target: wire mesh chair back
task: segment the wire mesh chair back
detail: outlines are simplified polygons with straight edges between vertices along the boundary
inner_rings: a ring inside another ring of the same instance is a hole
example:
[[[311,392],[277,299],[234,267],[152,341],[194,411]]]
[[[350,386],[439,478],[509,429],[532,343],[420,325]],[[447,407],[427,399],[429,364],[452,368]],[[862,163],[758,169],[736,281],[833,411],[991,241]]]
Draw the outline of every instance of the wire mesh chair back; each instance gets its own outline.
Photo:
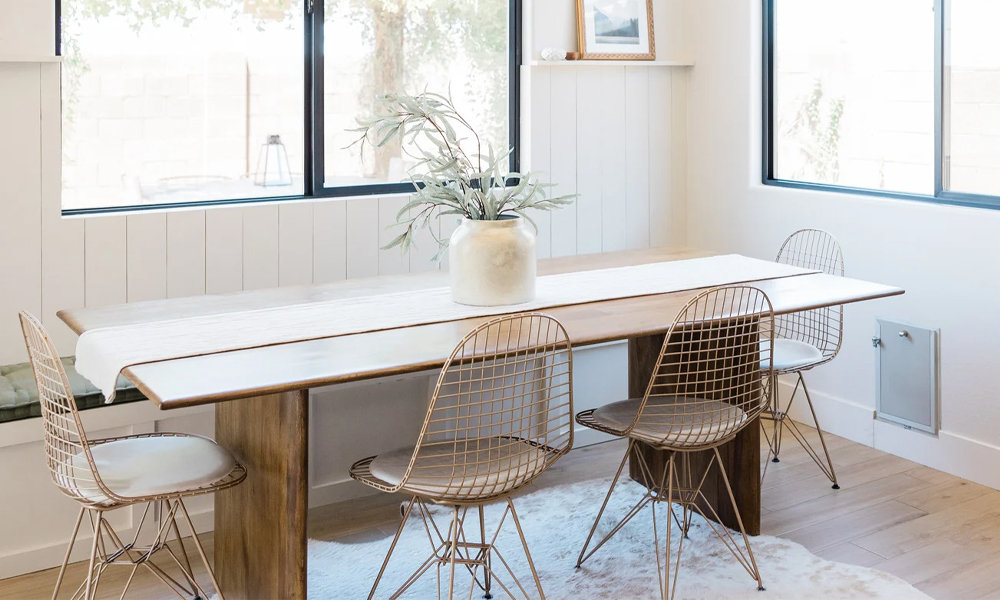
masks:
[[[440,374],[420,437],[401,485],[440,501],[472,503],[504,495],[530,482],[570,449],[573,441],[572,350],[566,331],[556,319],[543,314],[520,314],[497,318],[481,325],[471,332],[458,344]]]
[[[776,324],[776,337],[795,340],[814,346],[823,354],[823,360],[809,365],[811,367],[833,359],[840,350],[843,331],[843,306],[836,306],[798,312],[777,317]],[[782,245],[777,256],[776,262],[809,269],[814,269],[830,275],[844,276],[844,259],[841,247],[835,237],[826,231],[814,229],[802,229],[790,235]]]
[[[660,447],[680,450],[711,447],[726,442],[751,423],[771,401],[774,377],[770,364],[774,335],[774,315],[770,301],[764,292],[752,286],[727,286],[702,292],[681,309],[667,334],[640,408],[626,434]]]
[[[46,461],[54,483],[67,495],[86,504],[95,505],[107,502],[109,491],[100,479],[78,411],[66,373],[55,346],[39,321],[27,312],[20,312],[20,320],[38,392],[43,420]]]

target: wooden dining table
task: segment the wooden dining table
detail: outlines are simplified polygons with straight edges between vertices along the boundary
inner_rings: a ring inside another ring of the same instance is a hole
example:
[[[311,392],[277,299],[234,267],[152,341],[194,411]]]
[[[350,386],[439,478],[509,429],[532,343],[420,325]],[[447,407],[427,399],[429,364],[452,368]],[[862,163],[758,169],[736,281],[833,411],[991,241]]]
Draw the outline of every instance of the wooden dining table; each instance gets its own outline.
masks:
[[[456,344],[474,327],[492,317],[479,317],[246,349],[130,366],[122,372],[162,411],[211,403],[216,406],[216,439],[246,465],[249,475],[242,485],[215,494],[215,571],[228,599],[300,599],[306,597],[308,415],[309,389],[441,368]],[[103,308],[64,310],[58,314],[77,334],[96,329],[165,320],[443,287],[448,284],[445,271],[218,295],[144,302]],[[698,291],[689,291],[554,307],[544,311],[563,323],[574,347],[629,340],[629,395],[642,396],[666,332],[677,313]],[[769,296],[776,315],[894,296],[905,292],[898,287],[817,273],[811,273],[751,282]],[[754,536],[760,532],[760,431],[751,425],[725,446],[722,453],[746,530]],[[706,257],[715,253],[690,248],[664,247],[647,249],[539,260],[538,275],[546,275]],[[726,498],[716,498],[709,482],[707,500],[718,510],[721,523],[736,527],[735,514]]]

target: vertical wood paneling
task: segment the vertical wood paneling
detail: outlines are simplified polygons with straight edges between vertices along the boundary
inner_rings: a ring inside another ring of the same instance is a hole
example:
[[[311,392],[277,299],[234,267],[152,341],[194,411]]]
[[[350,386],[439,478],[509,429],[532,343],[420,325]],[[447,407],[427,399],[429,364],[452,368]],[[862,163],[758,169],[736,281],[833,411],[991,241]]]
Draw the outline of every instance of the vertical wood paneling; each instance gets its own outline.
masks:
[[[382,247],[388,244],[396,237],[403,232],[404,228],[396,225],[397,221],[396,217],[399,210],[403,208],[409,200],[409,196],[392,196],[377,199],[378,207],[378,235],[374,241],[379,248],[378,263],[378,275],[395,275],[409,272],[410,266],[410,257],[408,253],[403,253],[400,247],[383,250]]]
[[[313,282],[318,283],[324,283],[346,279],[347,257],[347,234],[346,201],[332,201],[314,204],[313,219]]]
[[[167,213],[167,296],[171,298],[195,296],[206,293],[206,212],[199,210]]]
[[[239,291],[243,289],[243,208],[226,208],[206,211],[205,238],[205,269],[206,293],[215,294]]]
[[[314,247],[313,242],[314,228],[313,223],[314,205],[310,203],[290,203],[279,207],[278,257],[279,261],[279,286],[310,284],[313,279],[313,257]]]
[[[664,138],[665,142],[671,149],[670,156],[666,159],[671,167],[672,178],[671,183],[671,193],[672,219],[671,228],[672,236],[669,242],[675,244],[687,244],[687,159],[688,129],[687,125],[688,113],[688,93],[689,71],[670,70],[672,86],[669,95],[671,106],[672,124],[668,137]]]
[[[61,140],[62,133],[60,64],[43,64],[41,68],[40,94],[41,112],[41,254],[42,276],[41,280],[42,320],[61,354],[72,355],[77,337],[55,316],[58,310],[85,307],[85,269],[84,256],[85,222],[79,219],[62,219],[61,214],[62,191],[61,186],[62,159]]]
[[[672,218],[671,213],[673,172],[671,139],[673,111],[671,74],[673,69],[649,69],[649,134],[651,142],[649,146],[649,163],[650,167],[649,190],[650,206],[649,227],[650,245],[657,246],[668,244],[671,239]]]
[[[557,185],[550,191],[559,195],[570,195],[577,192],[577,138],[576,133],[577,111],[577,73],[583,69],[575,67],[553,68],[550,77],[550,87],[551,105],[556,108],[550,112],[551,120],[551,171],[552,183]],[[577,254],[577,215],[579,211],[579,197],[573,204],[553,213],[551,219],[551,256],[564,256]]]
[[[126,230],[126,216],[88,218],[85,223],[85,299],[87,307],[99,307],[124,303],[127,301]]]
[[[646,248],[649,244],[649,214],[650,208],[649,185],[650,166],[649,95],[649,73],[651,69],[646,67],[625,67],[625,74],[625,195],[626,199],[625,222],[625,242],[627,248]],[[656,140],[656,143],[665,143],[665,140]]]
[[[626,195],[627,191],[626,164],[626,98],[625,67],[616,66],[600,68],[600,94],[603,118],[598,120],[602,136],[599,146],[601,155],[601,222],[602,244],[600,250],[606,252],[626,249]]]
[[[603,244],[602,223],[602,188],[603,156],[601,145],[608,114],[602,100],[602,68],[579,68],[576,90],[578,99],[576,124],[577,140],[577,201],[577,234],[576,251],[581,254],[601,252]]]
[[[0,118],[1,141],[0,146],[0,207],[4,211],[0,223],[0,256],[4,257],[3,292],[0,296],[0,307],[3,317],[0,321],[0,364],[19,361],[25,357],[18,320],[14,317],[19,310],[27,310],[37,315],[42,311],[41,218],[41,168],[39,158],[41,154],[40,69],[38,65],[16,64],[0,64]]]
[[[248,207],[244,208],[243,223],[243,290],[263,289],[277,287],[279,282],[278,237],[278,221],[279,207],[274,205]]]
[[[374,197],[345,201],[347,222],[347,247],[349,251],[347,255],[347,279],[378,276],[379,271],[379,203]]]
[[[552,107],[551,90],[551,68],[531,69],[524,67],[522,71],[522,80],[529,83],[522,88],[522,94],[526,94],[530,107],[522,127],[522,148],[524,153],[521,169],[532,172],[542,184],[551,184],[551,111]],[[529,215],[537,226],[537,258],[547,258],[551,256],[551,213],[544,211],[532,211]],[[558,191],[549,189],[545,192],[559,195]]]
[[[165,213],[143,213],[126,217],[126,230],[127,302],[133,302],[163,299],[167,297],[167,218]]]

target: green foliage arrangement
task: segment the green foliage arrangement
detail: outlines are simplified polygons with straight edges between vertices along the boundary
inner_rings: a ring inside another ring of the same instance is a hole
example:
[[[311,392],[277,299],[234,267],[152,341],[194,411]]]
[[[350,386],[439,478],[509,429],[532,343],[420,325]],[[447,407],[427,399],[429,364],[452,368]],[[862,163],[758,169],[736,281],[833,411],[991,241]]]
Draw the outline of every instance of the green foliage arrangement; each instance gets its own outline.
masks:
[[[416,96],[389,94],[379,96],[375,117],[358,120],[360,137],[354,143],[382,147],[396,140],[401,141],[403,150],[418,162],[408,172],[415,189],[414,198],[400,209],[395,220],[406,229],[383,248],[400,247],[405,253],[413,244],[416,231],[428,228],[431,221],[445,215],[459,215],[472,220],[496,220],[520,216],[537,228],[527,211],[550,211],[570,204],[575,196],[548,197],[546,190],[552,184],[541,184],[532,174],[506,171],[513,148],[496,154],[491,144],[485,150],[477,132],[455,108],[451,98],[435,93],[425,92]],[[431,234],[440,247],[435,260],[441,259],[449,241],[439,236],[430,228]],[[467,153],[463,145],[476,149],[472,154]]]

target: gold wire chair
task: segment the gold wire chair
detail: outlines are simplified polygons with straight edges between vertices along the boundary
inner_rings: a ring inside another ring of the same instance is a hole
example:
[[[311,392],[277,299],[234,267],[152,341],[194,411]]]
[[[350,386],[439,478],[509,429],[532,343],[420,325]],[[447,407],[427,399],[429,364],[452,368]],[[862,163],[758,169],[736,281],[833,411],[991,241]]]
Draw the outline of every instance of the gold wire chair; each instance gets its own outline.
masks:
[[[669,329],[644,396],[614,403],[578,414],[576,420],[582,425],[629,440],[628,447],[577,561],[577,569],[647,505],[652,505],[654,540],[661,597],[665,600],[674,596],[682,551],[694,511],[698,512],[739,562],[763,590],[762,580],[718,448],[733,439],[742,429],[755,424],[755,419],[768,403],[773,392],[774,374],[768,366],[774,337],[774,315],[769,299],[762,290],[747,286],[731,286],[702,291],[682,309]],[[629,457],[636,461],[647,491],[608,534],[588,552],[589,547]],[[742,549],[727,528],[718,524],[719,516],[701,491],[713,464],[717,464],[738,520],[743,540]],[[654,473],[638,446],[639,442],[671,453],[661,473]],[[679,542],[671,580],[671,517],[684,535]],[[665,551],[661,562],[660,529],[656,505],[666,504]],[[692,453],[711,451],[703,472],[694,472]],[[675,503],[683,508],[683,518],[679,520],[673,509]]]
[[[834,359],[840,350],[843,332],[843,305],[804,311],[776,317],[776,338],[774,348],[774,369],[777,375],[797,374],[796,387],[782,410],[779,395],[775,394],[772,404],[762,414],[761,425],[769,450],[761,477],[763,482],[769,462],[780,462],[779,457],[783,431],[787,429],[831,482],[834,490],[840,488],[831,458],[807,387],[803,376],[804,372]],[[786,239],[779,251],[776,262],[817,270],[830,275],[844,276],[844,259],[840,245],[832,235],[822,230],[804,229],[795,232]],[[800,387],[805,395],[825,459],[821,458],[805,436],[788,414]],[[768,435],[768,424],[769,420],[772,431]]]
[[[220,600],[223,596],[182,498],[209,493],[237,485],[245,479],[247,470],[227,451],[205,437],[176,433],[154,433],[88,440],[66,374],[55,347],[40,322],[30,314],[21,312],[20,320],[39,396],[43,420],[46,460],[53,482],[67,496],[81,504],[52,598],[57,598],[83,518],[87,513],[93,534],[87,576],[71,597],[90,600],[96,596],[102,573],[110,566],[125,566],[132,568],[121,596],[125,596],[140,566],[147,569],[180,597],[209,598],[196,580],[176,522],[178,514],[183,516]],[[108,511],[140,504],[146,505],[133,536],[123,540],[104,516]],[[152,556],[164,549],[182,573],[183,584],[151,560]],[[147,524],[153,536],[151,542],[140,545],[140,535]]]
[[[521,314],[496,318],[474,329],[457,345],[440,374],[417,445],[354,463],[349,474],[356,480],[387,493],[402,491],[412,496],[405,507],[403,519],[368,597],[373,598],[413,508],[417,507],[433,552],[390,598],[398,598],[432,567],[437,566],[439,597],[442,566],[450,568],[448,599],[454,596],[456,565],[467,569],[472,575],[469,598],[478,586],[489,599],[495,582],[511,599],[515,596],[496,574],[494,558],[499,560],[524,598],[531,598],[495,544],[501,529],[509,514],[516,528],[540,598],[545,596],[510,495],[535,479],[573,446],[572,348],[565,330],[557,320],[544,314]],[[507,506],[492,536],[487,535],[483,505],[505,499]],[[445,535],[435,524],[426,501],[451,507],[451,522]],[[471,506],[477,508],[478,542],[469,541],[476,532],[466,537],[466,517]]]

